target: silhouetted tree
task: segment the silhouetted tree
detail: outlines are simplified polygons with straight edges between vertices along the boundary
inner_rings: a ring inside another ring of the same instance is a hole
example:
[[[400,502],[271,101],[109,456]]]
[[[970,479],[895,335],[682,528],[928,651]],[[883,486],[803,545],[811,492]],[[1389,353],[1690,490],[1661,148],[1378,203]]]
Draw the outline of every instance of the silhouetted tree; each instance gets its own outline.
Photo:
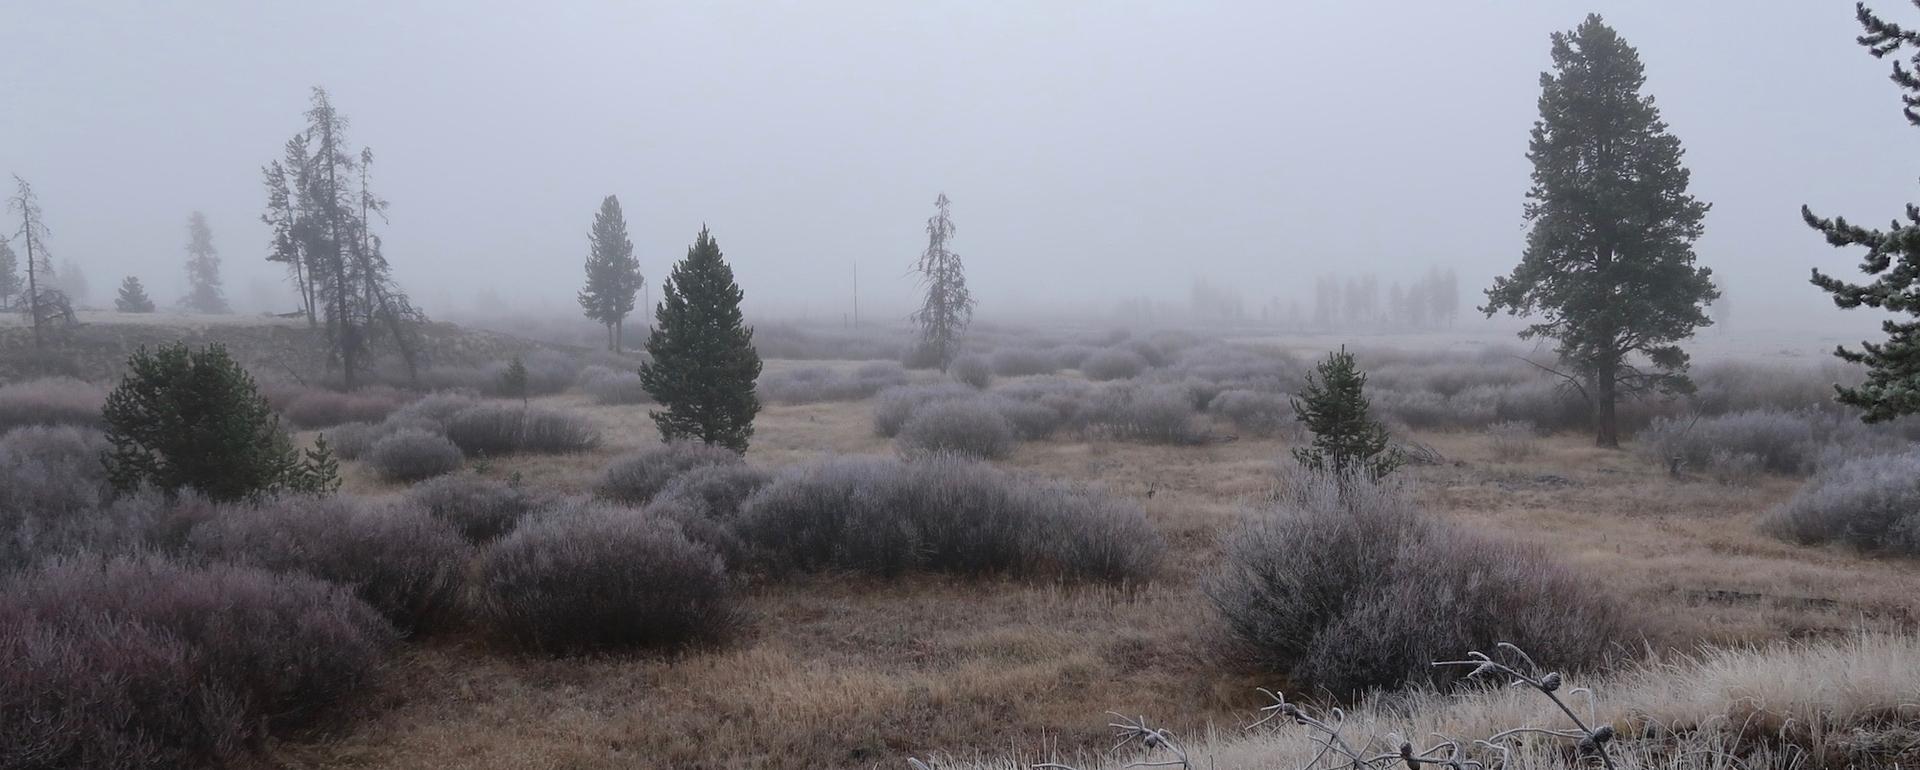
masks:
[[[270,259],[287,263],[310,294],[309,309],[323,317],[330,361],[340,366],[345,388],[354,388],[367,358],[375,353],[374,344],[383,340],[392,343],[412,373],[417,373],[415,330],[425,317],[392,280],[380,238],[373,232],[372,219],[384,218],[388,203],[373,193],[370,184],[371,151],[363,148],[357,154],[348,149],[345,133],[346,119],[337,112],[324,89],[315,87],[305,129],[287,144],[284,163],[267,166],[268,210],[263,219],[276,228],[276,249]],[[282,245],[278,237],[283,230],[290,242]]]
[[[52,261],[44,243],[48,233],[36,195],[28,182],[15,174],[16,192],[9,199],[9,211],[17,215],[21,223],[14,236],[21,242],[25,253],[27,282],[23,310],[28,315],[36,348],[44,347],[47,325],[64,310],[66,315],[71,316],[70,306],[64,295],[55,288],[42,286],[42,282],[53,282]]]
[[[967,287],[962,259],[948,247],[956,229],[950,217],[948,199],[942,192],[935,201],[936,213],[927,222],[928,246],[914,266],[927,290],[922,307],[911,316],[921,327],[921,357],[944,371],[959,353],[961,336],[971,319],[975,303]]]
[[[643,283],[622,210],[616,196],[609,195],[602,202],[589,235],[589,254],[585,263],[585,284],[577,297],[586,317],[601,323],[608,329],[608,349],[618,352],[623,348],[623,320],[635,309],[635,298]]]
[[[1640,92],[1646,78],[1638,54],[1596,15],[1590,15],[1575,31],[1552,35],[1553,72],[1541,75],[1540,118],[1533,127],[1529,155],[1534,167],[1524,218],[1532,225],[1523,257],[1510,276],[1496,278],[1482,312],[1543,317],[1520,334],[1523,338],[1546,337],[1557,340],[1560,359],[1575,371],[1564,376],[1590,399],[1598,446],[1618,447],[1616,403],[1620,397],[1646,391],[1686,392],[1688,356],[1675,344],[1709,323],[1702,306],[1717,297],[1710,270],[1696,266],[1692,243],[1701,235],[1708,206],[1687,193],[1689,178],[1679,140],[1669,133],[1652,98]],[[1650,363],[1650,372],[1640,369],[1640,354]]]
[[[190,293],[181,301],[182,306],[193,312],[209,314],[225,314],[231,311],[223,292],[218,253],[213,244],[211,230],[203,213],[195,210],[190,216],[188,225],[189,235],[186,269]]]
[[[316,290],[305,247],[306,235],[300,228],[312,225],[306,218],[307,211],[305,174],[308,162],[305,136],[301,135],[289,140],[285,147],[285,163],[275,160],[262,169],[268,196],[267,210],[260,219],[273,231],[268,260],[285,266],[300,296],[301,308],[311,327],[317,327]]]
[[[521,357],[517,355],[510,359],[508,365],[500,377],[500,388],[503,395],[510,398],[520,398],[526,404],[529,397],[529,373]]]
[[[1848,309],[1864,306],[1920,316],[1920,220],[1920,207],[1910,203],[1906,208],[1907,222],[1893,221],[1886,230],[1863,228],[1841,218],[1823,219],[1803,205],[1803,218],[1835,247],[1863,246],[1868,250],[1858,269],[1873,280],[1865,284],[1850,283],[1813,269],[1812,283],[1831,294],[1837,307]],[[1865,421],[1878,422],[1920,412],[1920,321],[1885,320],[1881,326],[1887,337],[1883,343],[1863,342],[1857,351],[1841,346],[1834,351],[1840,359],[1867,366],[1866,381],[1855,387],[1836,386],[1838,402],[1862,408]],[[1920,33],[1884,20],[1859,3],[1855,12],[1865,34],[1857,39],[1875,58],[1885,58],[1913,48],[1913,65],[1920,69]],[[1911,125],[1920,125],[1920,75],[1895,58],[1890,79],[1902,90],[1903,112]]]
[[[744,453],[753,433],[753,420],[760,407],[754,385],[763,365],[752,343],[753,329],[744,325],[739,303],[743,295],[716,241],[704,226],[693,245],[664,282],[655,325],[645,346],[652,359],[639,368],[642,386],[664,410],[649,412],[664,440],[693,439]]]
[[[139,279],[134,276],[128,276],[124,278],[115,301],[116,310],[123,313],[150,313],[155,311],[155,305],[145,291]]]
[[[5,238],[0,238],[0,311],[12,310],[16,302],[25,292],[25,282],[19,271],[18,257]]]
[[[217,343],[196,351],[181,342],[150,352],[143,347],[128,360],[128,372],[107,399],[103,412],[110,449],[104,460],[114,488],[127,491],[148,485],[170,494],[189,487],[216,501],[229,501],[282,491],[326,493],[339,485],[331,471],[335,464],[323,443],[304,453],[295,448],[248,373]]]
[[[1386,427],[1369,416],[1370,404],[1364,393],[1366,375],[1358,369],[1354,357],[1342,347],[1309,373],[1302,393],[1291,401],[1297,420],[1305,425],[1313,435],[1311,444],[1292,450],[1296,460],[1308,469],[1340,475],[1361,474],[1376,480],[1396,470],[1402,462],[1401,454],[1391,447]]]

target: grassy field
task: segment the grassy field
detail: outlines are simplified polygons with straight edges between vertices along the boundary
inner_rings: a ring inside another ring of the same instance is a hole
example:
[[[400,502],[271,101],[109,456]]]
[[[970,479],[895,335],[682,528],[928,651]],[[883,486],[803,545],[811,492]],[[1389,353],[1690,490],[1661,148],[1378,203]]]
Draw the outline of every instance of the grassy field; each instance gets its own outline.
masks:
[[[1161,446],[1063,437],[1020,444],[1000,465],[1043,477],[1090,484],[1139,500],[1171,548],[1160,575],[1148,584],[1119,587],[1073,586],[922,576],[893,580],[833,575],[751,584],[744,593],[750,631],[725,647],[670,657],[635,655],[552,659],[499,649],[477,633],[446,632],[407,646],[345,730],[281,746],[278,755],[292,766],[384,768],[903,767],[906,756],[974,757],[1080,755],[1111,744],[1105,711],[1153,715],[1180,735],[1235,730],[1262,703],[1256,685],[1285,685],[1236,669],[1219,658],[1203,581],[1219,560],[1221,538],[1274,486],[1287,441],[1247,437],[1195,446]],[[1540,544],[1593,577],[1594,589],[1622,596],[1646,622],[1647,646],[1668,650],[1909,630],[1920,607],[1920,568],[1911,562],[1868,559],[1847,551],[1790,545],[1757,532],[1757,517],[1792,494],[1799,480],[1769,476],[1738,485],[1679,478],[1633,453],[1593,449],[1582,435],[1542,438],[1518,459],[1497,459],[1491,436],[1478,432],[1421,432],[1410,437],[1437,450],[1443,461],[1409,468],[1426,507],[1455,522]],[[776,468],[832,455],[893,453],[893,443],[873,434],[870,400],[769,407],[761,415],[749,461]],[[657,442],[644,406],[602,406],[568,393],[534,401],[591,416],[607,437],[600,449],[580,455],[502,458],[490,473],[518,473],[531,484],[584,494],[613,457]],[[349,491],[390,491],[357,464],[347,464]]]

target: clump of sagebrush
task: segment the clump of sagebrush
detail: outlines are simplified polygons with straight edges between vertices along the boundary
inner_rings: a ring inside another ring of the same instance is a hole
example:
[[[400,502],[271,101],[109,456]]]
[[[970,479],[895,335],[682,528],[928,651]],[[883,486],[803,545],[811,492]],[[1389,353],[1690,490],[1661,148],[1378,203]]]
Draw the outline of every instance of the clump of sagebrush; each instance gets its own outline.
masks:
[[[1762,526],[1773,536],[1803,544],[1840,543],[1871,553],[1920,556],[1920,453],[1907,453],[1859,457],[1820,470],[1787,502],[1770,512]]]
[[[367,462],[383,480],[407,483],[457,471],[466,460],[459,447],[442,435],[419,429],[403,429],[381,438],[372,445],[367,457]]]
[[[739,304],[743,295],[716,242],[704,226],[684,260],[676,264],[662,288],[662,299],[656,311],[656,325],[645,346],[652,359],[638,370],[648,392],[662,408],[648,413],[659,429],[663,441],[695,440],[745,453],[753,431],[753,421],[761,406],[754,387],[763,363],[753,346],[752,329],[745,325]]]
[[[569,501],[535,515],[487,550],[477,581],[484,615],[497,632],[527,647],[551,653],[625,647],[677,647],[720,639],[735,625],[732,593],[726,573],[714,551],[690,541],[675,523],[632,509],[597,502]]]
[[[629,405],[647,403],[651,398],[637,372],[607,369],[600,367],[590,367],[581,374],[581,382],[584,389],[597,403],[607,405]]]
[[[975,398],[978,394],[975,390],[956,381],[922,385],[909,385],[887,388],[879,393],[873,410],[875,431],[877,435],[890,438],[896,436],[917,410],[934,403],[950,400]]]
[[[1098,381],[1109,381],[1136,377],[1148,367],[1148,361],[1138,353],[1133,351],[1108,348],[1096,351],[1085,357],[1077,367],[1087,378]]]
[[[347,422],[379,422],[411,400],[411,395],[389,387],[373,386],[350,392],[343,392],[317,388],[301,388],[292,392],[279,411],[294,425],[305,428],[322,428]]]
[[[978,398],[940,401],[917,410],[900,431],[895,441],[902,452],[911,455],[947,453],[985,459],[1000,459],[1010,454],[1016,442],[1014,430],[1009,421],[988,401]]]
[[[1238,429],[1256,436],[1271,436],[1281,431],[1291,420],[1293,413],[1290,401],[1285,395],[1247,390],[1224,390],[1209,400],[1208,411],[1228,420]]]
[[[621,458],[608,467],[595,491],[597,497],[636,506],[645,504],[680,474],[705,466],[743,464],[741,456],[726,448],[690,441],[675,441],[648,448]]]
[[[990,385],[993,377],[993,369],[986,359],[978,355],[969,354],[956,357],[948,367],[947,371],[953,379],[977,389],[985,389]]]
[[[865,363],[850,374],[824,367],[808,367],[763,373],[758,382],[758,391],[770,401],[788,404],[800,404],[827,401],[848,401],[868,398],[885,389],[907,384],[909,380],[906,370],[898,363],[889,361]]]
[[[1831,447],[1844,447],[1852,453],[1866,453],[1881,449],[1896,450],[1906,443],[1892,432],[1864,425],[1849,415],[1806,409],[1794,411],[1752,410],[1710,416],[1664,417],[1656,418],[1636,436],[1636,448],[1662,463],[1680,468],[1720,471],[1729,462],[1754,464],[1766,472],[1784,474],[1812,472],[1824,451]]]
[[[474,474],[449,474],[430,479],[407,490],[411,500],[436,518],[449,523],[469,542],[482,543],[496,539],[511,531],[523,517],[551,501],[549,495],[515,482],[490,478]]]
[[[1224,567],[1206,588],[1223,621],[1225,649],[1258,668],[1285,674],[1295,686],[1346,695],[1415,682],[1444,683],[1447,672],[1430,669],[1428,663],[1454,650],[1484,648],[1509,640],[1574,667],[1598,665],[1614,644],[1631,641],[1621,608],[1610,596],[1536,547],[1488,537],[1444,523],[1419,510],[1406,486],[1356,475],[1343,480],[1312,472],[1298,474],[1273,509],[1254,512],[1245,527],[1229,541]]]
[[[1163,444],[1183,445],[1199,443],[1206,438],[1197,420],[1189,394],[1178,386],[1118,383],[1108,385],[1095,393],[1093,399],[1079,411],[1078,421],[1085,430],[1111,439]]]
[[[189,540],[192,550],[206,556],[282,572],[302,572],[347,586],[403,630],[421,629],[441,620],[455,603],[461,571],[472,550],[450,524],[434,518],[411,501],[383,501],[345,496],[322,497],[295,496],[262,501],[254,505],[233,506],[194,528]]]
[[[840,460],[789,470],[747,500],[734,526],[762,568],[809,571],[840,569],[883,575],[923,571],[1121,581],[1150,577],[1165,547],[1137,504],[1089,491],[1024,479],[985,464],[952,457],[934,456],[909,462],[866,459]]]
[[[18,427],[33,425],[70,425],[97,427],[103,422],[101,412],[106,393],[102,388],[71,377],[50,377],[0,386],[0,434]]]
[[[500,404],[482,404],[464,409],[454,414],[446,423],[446,437],[468,455],[494,456],[519,453],[543,453],[556,454],[586,451],[600,445],[601,435],[588,419],[569,412],[550,409]]]
[[[345,590],[306,575],[276,575],[258,569],[217,563],[194,567],[153,556],[105,559],[87,556],[55,559],[0,585],[0,714],[11,715],[0,735],[0,767],[157,768],[222,766],[247,759],[262,743],[264,729],[299,728],[347,694],[372,673],[393,644],[394,629]]]
[[[654,503],[670,500],[691,504],[707,517],[719,521],[732,521],[749,497],[771,481],[771,475],[764,470],[742,463],[727,462],[693,467],[674,476],[651,498]]]
[[[1404,461],[1399,452],[1391,447],[1389,436],[1383,425],[1369,416],[1369,403],[1364,391],[1367,376],[1357,368],[1354,357],[1343,349],[1331,354],[1308,375],[1301,395],[1291,401],[1298,420],[1313,434],[1311,445],[1293,449],[1294,458],[1303,466],[1312,470],[1329,472],[1339,479],[1357,474],[1376,479],[1386,476]]]
[[[989,358],[993,374],[1005,377],[1023,376],[1055,373],[1062,365],[1054,353],[1033,348],[1003,348],[993,351]]]
[[[1531,458],[1539,452],[1540,444],[1538,430],[1530,423],[1515,421],[1506,421],[1493,424],[1487,428],[1486,432],[1493,456],[1496,460],[1504,462],[1520,462]]]
[[[145,484],[169,493],[190,487],[215,500],[227,501],[279,491],[326,492],[338,487],[338,476],[327,472],[332,460],[319,448],[305,452],[295,449],[249,374],[217,342],[197,351],[179,343],[150,352],[144,347],[130,357],[126,376],[107,398],[104,415],[111,450],[105,455],[109,479],[116,489],[129,491]]]

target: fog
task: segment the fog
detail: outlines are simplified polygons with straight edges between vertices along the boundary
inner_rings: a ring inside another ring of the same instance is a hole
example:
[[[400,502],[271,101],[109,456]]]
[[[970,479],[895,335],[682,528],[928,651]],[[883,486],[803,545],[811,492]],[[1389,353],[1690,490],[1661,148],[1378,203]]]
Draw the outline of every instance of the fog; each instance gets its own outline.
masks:
[[[1271,297],[1308,302],[1316,274],[1378,272],[1383,282],[1439,264],[1456,268],[1467,303],[1520,256],[1527,139],[1552,34],[1598,10],[1639,50],[1665,117],[1686,146],[1696,195],[1714,205],[1697,251],[1737,304],[1736,324],[1860,328],[1878,319],[1839,312],[1805,280],[1811,265],[1850,275],[1859,252],[1833,250],[1799,221],[1799,205],[1872,223],[1898,216],[1920,171],[1887,67],[1856,46],[1851,3],[1772,0],[1734,4],[1634,1],[1171,3],[498,3],[0,2],[6,64],[0,71],[0,170],[28,178],[40,193],[56,259],[82,265],[99,306],[124,274],[140,275],[163,306],[183,293],[187,214],[204,210],[225,260],[227,293],[241,309],[294,309],[279,267],[268,263],[260,169],[302,125],[310,86],[323,85],[352,122],[351,140],[376,151],[375,186],[393,205],[383,233],[396,276],[432,314],[462,314],[476,308],[573,315],[591,217],[603,195],[619,195],[654,299],[660,277],[705,222],[713,228],[757,314],[837,320],[850,310],[856,266],[864,315],[901,316],[915,298],[910,266],[937,193],[948,194],[982,318],[1105,312],[1125,296],[1181,302],[1196,278],[1233,287],[1254,307]]]

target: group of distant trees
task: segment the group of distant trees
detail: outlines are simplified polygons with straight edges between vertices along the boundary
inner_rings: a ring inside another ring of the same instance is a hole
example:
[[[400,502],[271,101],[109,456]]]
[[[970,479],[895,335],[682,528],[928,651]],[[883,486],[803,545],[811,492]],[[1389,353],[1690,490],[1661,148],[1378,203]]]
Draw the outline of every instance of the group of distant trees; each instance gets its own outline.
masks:
[[[0,311],[27,313],[37,344],[44,344],[46,328],[51,324],[73,318],[74,305],[86,302],[91,288],[79,263],[66,259],[56,271],[46,246],[47,231],[37,197],[29,183],[15,175],[16,192],[9,200],[9,212],[19,218],[13,237],[30,254],[23,277],[21,258],[6,239],[0,239]],[[203,313],[230,313],[223,291],[218,254],[212,243],[211,229],[202,213],[195,210],[190,217],[187,271],[190,293],[179,304],[185,310]],[[126,276],[122,281],[114,304],[117,311],[125,313],[150,313],[157,309],[138,276]]]
[[[411,377],[419,371],[417,327],[427,319],[394,280],[374,224],[385,221],[388,203],[371,189],[371,169],[375,156],[370,148],[353,149],[347,137],[347,119],[337,111],[324,88],[314,87],[304,127],[285,143],[282,157],[263,168],[268,203],[261,220],[273,230],[268,260],[284,266],[301,299],[301,313],[312,327],[321,328],[329,362],[339,370],[345,388],[353,389],[373,357],[389,348],[400,355]]]
[[[1458,316],[1460,307],[1457,275],[1452,268],[1431,267],[1423,276],[1411,280],[1404,285],[1398,279],[1388,283],[1383,302],[1380,277],[1371,273],[1343,278],[1324,274],[1315,280],[1312,324],[1320,328],[1365,326],[1403,328],[1434,328],[1452,325]]]

